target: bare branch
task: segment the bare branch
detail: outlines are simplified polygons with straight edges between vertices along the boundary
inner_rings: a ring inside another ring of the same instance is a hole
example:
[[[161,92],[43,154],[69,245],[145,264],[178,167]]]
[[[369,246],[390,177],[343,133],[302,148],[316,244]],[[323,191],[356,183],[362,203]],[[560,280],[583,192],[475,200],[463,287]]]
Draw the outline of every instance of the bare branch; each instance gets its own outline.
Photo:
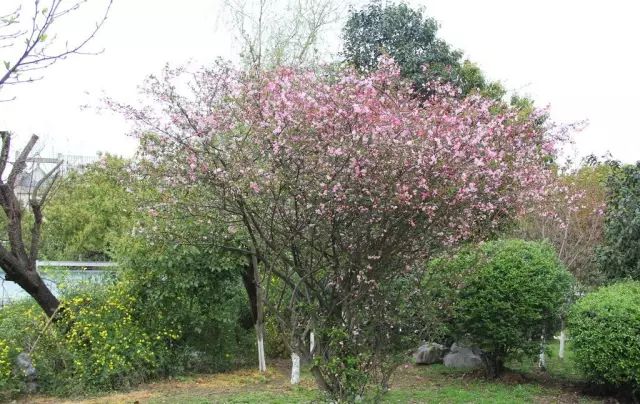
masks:
[[[22,78],[21,74],[37,70],[45,69],[72,54],[83,55],[95,55],[104,51],[90,52],[84,51],[85,46],[93,39],[104,24],[112,6],[113,0],[108,0],[104,13],[90,32],[75,44],[71,45],[67,42],[63,50],[50,51],[50,45],[56,42],[56,37],[48,38],[50,31],[56,26],[60,25],[60,20],[78,9],[84,1],[76,1],[66,8],[62,6],[64,0],[51,0],[48,8],[41,8],[40,0],[34,0],[34,11],[29,29],[21,31],[14,31],[0,34],[0,42],[4,41],[8,43],[0,44],[0,48],[11,48],[16,44],[15,40],[24,37],[25,48],[15,61],[4,61],[6,72],[0,78],[0,90],[5,85],[38,81],[32,77]],[[0,31],[18,22],[20,14],[18,10],[0,18]]]
[[[48,194],[59,174],[59,169],[63,162],[61,159],[51,170],[40,179],[32,191],[30,203],[35,204],[42,206]],[[44,189],[42,198],[38,202],[37,195],[41,188],[41,187],[46,184],[46,186]],[[53,176],[52,180],[47,185],[46,183],[48,179],[52,177]]]
[[[38,140],[38,135],[32,135],[29,141],[20,154],[17,159],[14,163],[11,171],[8,177],[7,181],[7,185],[12,189],[14,188],[16,178],[26,167],[26,163],[27,159],[33,148]]]
[[[0,137],[2,141],[2,148],[0,152],[0,183],[2,183],[2,176],[6,168],[6,165],[8,161],[9,156],[10,144],[10,140],[11,134],[7,131],[0,131]]]

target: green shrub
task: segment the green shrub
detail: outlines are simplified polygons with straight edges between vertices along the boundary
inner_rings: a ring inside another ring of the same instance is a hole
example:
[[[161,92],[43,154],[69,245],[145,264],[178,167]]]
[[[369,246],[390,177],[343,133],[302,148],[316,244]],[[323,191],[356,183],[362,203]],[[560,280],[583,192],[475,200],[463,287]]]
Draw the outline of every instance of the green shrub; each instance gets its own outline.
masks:
[[[126,249],[122,249],[118,260],[122,265],[123,276],[130,286],[129,293],[137,300],[133,316],[139,318],[145,330],[156,333],[166,329],[180,330],[180,336],[172,344],[169,356],[162,358],[161,366],[165,374],[177,374],[187,371],[207,372],[224,371],[256,360],[254,331],[247,296],[240,277],[241,265],[245,261],[224,255],[213,247],[184,245],[172,241],[148,243],[136,238],[131,238]]]
[[[580,299],[571,310],[569,318],[569,327],[576,364],[590,380],[597,383],[611,386],[619,390],[635,391],[636,396],[640,396],[640,283],[629,281],[604,287]]]
[[[507,359],[524,356],[533,356],[539,352],[541,336],[551,336],[558,328],[560,315],[568,300],[571,288],[571,276],[562,265],[552,247],[545,243],[516,240],[502,240],[481,244],[463,251],[441,264],[449,270],[468,274],[455,303],[454,314],[454,334],[460,340],[477,346],[483,350],[483,360],[488,374],[494,378],[500,374]]]

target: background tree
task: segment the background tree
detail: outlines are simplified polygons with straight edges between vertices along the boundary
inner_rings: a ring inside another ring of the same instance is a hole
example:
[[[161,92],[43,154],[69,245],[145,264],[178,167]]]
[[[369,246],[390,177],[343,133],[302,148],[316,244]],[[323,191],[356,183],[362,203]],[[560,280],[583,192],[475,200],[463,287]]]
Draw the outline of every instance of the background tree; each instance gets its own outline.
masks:
[[[604,239],[601,247],[598,251],[598,260],[601,270],[611,279],[621,279],[630,278],[636,280],[640,279],[640,162],[633,165],[622,165],[612,162],[613,170],[606,183],[606,205],[604,223]]]
[[[278,66],[307,65],[318,64],[326,49],[321,48],[323,36],[329,26],[338,20],[341,6],[334,0],[288,0],[284,1],[266,0],[251,1],[243,0],[225,0],[226,7],[229,12],[228,24],[236,34],[241,46],[241,58],[244,64],[256,72]]]
[[[343,51],[347,62],[364,71],[376,70],[378,58],[385,53],[393,58],[400,67],[403,76],[413,82],[416,88],[422,89],[425,84],[435,80],[442,80],[453,83],[460,87],[465,95],[475,90],[483,91],[494,98],[500,98],[506,92],[498,83],[488,83],[480,69],[469,61],[461,62],[462,52],[453,48],[443,40],[437,37],[438,23],[433,19],[425,16],[422,11],[413,9],[403,3],[383,5],[380,1],[373,1],[360,10],[352,9],[343,30]]]
[[[105,21],[112,2],[108,0],[105,13],[88,35],[82,37],[76,42],[66,40],[64,47],[56,48],[55,29],[63,21],[80,7],[81,1],[68,3],[61,0],[52,0],[45,5],[41,1],[37,0],[33,3],[30,19],[24,21],[22,6],[4,13],[0,18],[0,48],[6,72],[0,77],[0,92],[7,86],[37,80],[41,76],[33,76],[33,72],[44,69],[72,54],[80,54],[102,26]],[[43,282],[36,269],[43,216],[43,208],[53,181],[57,176],[55,169],[47,174],[44,180],[35,185],[29,201],[29,206],[33,215],[32,230],[28,248],[22,231],[24,208],[17,199],[15,193],[15,184],[17,176],[25,170],[27,159],[39,137],[33,135],[16,160],[8,176],[0,185],[2,195],[0,201],[7,220],[6,228],[8,243],[0,248],[0,266],[6,274],[5,279],[15,282],[35,299],[48,316],[53,316],[60,303]],[[11,134],[2,131],[2,150],[0,154],[0,176],[4,174],[9,162]]]
[[[604,227],[605,185],[612,169],[609,165],[596,162],[592,164],[585,161],[579,168],[572,170],[562,170],[557,175],[558,186],[550,190],[544,202],[545,209],[530,212],[516,224],[515,235],[530,240],[546,240],[554,246],[560,259],[566,267],[576,278],[583,287],[595,287],[603,282],[603,275],[598,265],[597,251],[603,239]]]
[[[133,226],[132,215],[135,208],[133,192],[131,185],[132,177],[129,160],[105,154],[99,161],[81,169],[72,171],[61,180],[47,207],[43,229],[43,240],[41,254],[44,258],[52,260],[108,260],[113,252],[113,245],[120,237],[130,232]]]

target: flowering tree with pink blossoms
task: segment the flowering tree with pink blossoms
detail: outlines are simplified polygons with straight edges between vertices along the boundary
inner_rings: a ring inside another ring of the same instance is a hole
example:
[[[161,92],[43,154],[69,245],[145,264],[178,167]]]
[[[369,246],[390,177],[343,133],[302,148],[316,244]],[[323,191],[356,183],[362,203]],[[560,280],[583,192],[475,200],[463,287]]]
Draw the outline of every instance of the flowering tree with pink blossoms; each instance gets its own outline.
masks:
[[[397,316],[397,306],[406,296],[397,285],[418,283],[420,265],[434,253],[464,242],[487,237],[543,197],[550,176],[548,166],[558,139],[536,123],[536,113],[526,117],[481,96],[458,97],[454,87],[434,86],[429,100],[415,98],[411,85],[401,79],[393,60],[381,59],[378,71],[366,76],[352,71],[279,69],[254,75],[220,64],[187,77],[183,70],[167,70],[161,78],[150,77],[145,90],[153,103],[142,109],[113,104],[137,123],[135,133],[141,137],[141,156],[151,164],[171,166],[170,173],[163,170],[167,189],[194,182],[206,184],[209,202],[198,209],[218,210],[233,229],[237,229],[247,236],[245,248],[253,253],[270,289],[262,298],[272,307],[292,345],[303,356],[309,329],[316,332],[312,371],[319,385],[335,398],[348,399],[364,394],[366,387],[376,383],[384,387],[397,363],[398,342],[412,337],[408,323]]]

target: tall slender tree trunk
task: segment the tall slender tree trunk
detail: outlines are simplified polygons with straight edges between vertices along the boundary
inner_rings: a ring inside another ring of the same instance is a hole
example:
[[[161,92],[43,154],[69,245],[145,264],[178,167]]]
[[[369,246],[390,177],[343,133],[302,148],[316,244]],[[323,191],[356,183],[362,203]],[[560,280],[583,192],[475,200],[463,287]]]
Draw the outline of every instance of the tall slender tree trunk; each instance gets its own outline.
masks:
[[[259,372],[266,372],[266,359],[264,345],[264,317],[263,298],[259,275],[257,258],[255,254],[251,254],[248,264],[242,274],[242,279],[249,301],[256,336],[258,355]]]
[[[254,280],[256,292],[256,323],[255,325],[258,349],[259,371],[262,372],[266,372],[266,361],[264,345],[264,318],[263,291],[261,286],[258,268],[258,263],[255,251],[251,256],[251,265],[253,269]]]

